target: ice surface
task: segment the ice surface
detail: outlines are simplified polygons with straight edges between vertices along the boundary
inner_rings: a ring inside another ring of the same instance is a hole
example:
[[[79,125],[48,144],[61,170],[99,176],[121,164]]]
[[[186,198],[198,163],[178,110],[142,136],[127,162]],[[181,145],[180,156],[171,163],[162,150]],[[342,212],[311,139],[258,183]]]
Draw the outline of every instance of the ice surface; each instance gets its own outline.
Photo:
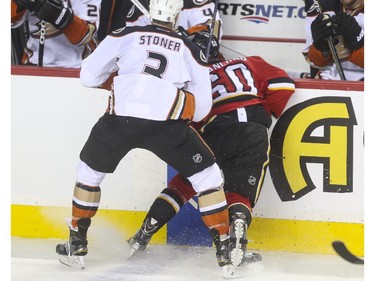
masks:
[[[89,253],[85,260],[85,269],[74,269],[61,264],[58,260],[58,256],[55,252],[55,245],[64,241],[52,239],[29,239],[12,237],[11,276],[12,281],[97,281],[101,280],[108,281],[170,281],[193,281],[224,280],[221,268],[217,266],[214,248],[206,247],[175,246],[171,245],[149,245],[147,249],[135,256],[131,260],[127,260],[129,249],[125,241],[118,238],[111,239],[111,236],[102,236],[100,243],[97,237],[94,241],[89,241]],[[267,281],[295,281],[357,281],[364,280],[364,266],[351,264],[334,255],[318,255],[260,251],[256,251],[262,254],[263,260],[239,269],[236,280]]]

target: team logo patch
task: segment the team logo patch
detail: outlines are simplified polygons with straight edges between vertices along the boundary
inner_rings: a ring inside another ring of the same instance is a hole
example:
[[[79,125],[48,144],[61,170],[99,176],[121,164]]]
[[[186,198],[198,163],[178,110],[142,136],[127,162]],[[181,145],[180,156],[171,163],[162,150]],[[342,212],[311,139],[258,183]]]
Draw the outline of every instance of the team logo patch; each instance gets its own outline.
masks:
[[[120,28],[111,32],[114,34],[117,34],[121,32],[125,29],[125,27],[121,27],[123,28]]]
[[[202,161],[202,157],[199,153],[195,155],[194,154],[193,158],[192,158],[195,163],[201,163]]]
[[[255,185],[256,183],[256,178],[254,176],[250,176],[248,180],[249,184],[251,185]]]
[[[199,5],[203,5],[205,3],[209,1],[207,0],[193,0],[193,3],[199,6]]]
[[[201,49],[200,51],[200,57],[203,62],[207,62],[207,59],[205,55],[202,51]]]
[[[126,17],[129,18],[131,18],[133,15],[135,11],[135,5],[133,5],[129,11]]]
[[[313,4],[311,7],[310,7],[307,13],[312,13],[315,9],[319,14],[321,10],[320,9],[319,2],[318,4],[315,0]]]

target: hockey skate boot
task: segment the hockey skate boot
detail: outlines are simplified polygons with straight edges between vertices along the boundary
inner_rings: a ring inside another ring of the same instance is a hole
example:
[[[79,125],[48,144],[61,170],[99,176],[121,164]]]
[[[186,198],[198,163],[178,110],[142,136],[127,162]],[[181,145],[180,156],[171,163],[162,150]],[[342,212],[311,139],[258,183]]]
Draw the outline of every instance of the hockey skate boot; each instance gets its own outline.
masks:
[[[217,239],[215,243],[217,249],[216,254],[217,260],[220,267],[222,268],[223,272],[224,278],[232,278],[236,276],[236,270],[238,266],[238,264],[234,263],[237,261],[233,258],[237,255],[238,255],[233,243],[232,244],[229,237],[224,240]]]
[[[247,252],[246,252],[244,256],[243,261],[240,265],[243,266],[241,265],[245,266],[251,263],[262,261],[262,257],[259,253]]]
[[[130,258],[137,252],[145,250],[152,237],[152,235],[144,233],[141,228],[137,233],[128,240],[128,244],[129,244],[131,248],[128,258]]]
[[[128,259],[130,258],[137,252],[145,250],[151,239],[153,234],[157,232],[161,227],[161,226],[158,221],[150,216],[148,216],[144,221],[141,227],[135,235],[128,240],[128,244],[130,245],[131,249],[129,254]]]
[[[238,249],[236,256],[232,255],[235,263],[242,266],[248,265],[248,264],[261,261],[263,259],[259,253],[255,253],[247,252],[247,246],[248,242],[247,237],[247,229],[248,227],[246,221],[246,215],[241,212],[237,212],[232,215],[232,221],[230,227],[230,241],[234,244],[234,248]],[[239,260],[239,258],[241,255],[243,259]]]
[[[56,252],[60,255],[59,260],[62,264],[73,267],[84,268],[84,261],[83,256],[87,255],[88,251],[87,244],[88,244],[87,239],[87,234],[88,228],[91,223],[91,218],[82,218],[77,221],[78,227],[74,228],[71,223],[71,219],[66,219],[66,221],[70,230],[70,234],[69,239],[66,243],[58,244],[56,247]]]
[[[215,241],[216,249],[216,257],[218,262],[218,266],[223,267],[232,263],[231,262],[229,255],[229,238],[225,239],[226,240],[221,241],[219,237],[216,238],[219,238]]]
[[[240,212],[236,212],[231,216],[230,233],[230,241],[233,245],[231,249],[231,259],[234,265],[238,266],[244,262],[244,258],[246,254],[248,241],[247,238],[247,228],[246,217],[244,213]]]
[[[210,229],[210,234],[214,243],[216,247],[216,255],[218,264],[223,270],[224,278],[231,278],[235,275],[235,271],[237,267],[237,265],[235,265],[231,259],[231,254],[233,250],[234,252],[234,243],[232,243],[231,244],[229,235],[226,236],[228,237],[221,237],[216,229]]]

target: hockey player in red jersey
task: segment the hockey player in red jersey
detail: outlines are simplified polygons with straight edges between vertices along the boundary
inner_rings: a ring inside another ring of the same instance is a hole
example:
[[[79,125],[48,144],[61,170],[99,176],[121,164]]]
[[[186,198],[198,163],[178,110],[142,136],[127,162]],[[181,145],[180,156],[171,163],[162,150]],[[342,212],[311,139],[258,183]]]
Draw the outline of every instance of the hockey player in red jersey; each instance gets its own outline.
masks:
[[[173,167],[191,182],[194,191],[198,193],[198,200],[202,217],[205,224],[220,237],[218,241],[216,255],[218,264],[223,268],[225,274],[232,274],[237,266],[230,255],[237,255],[238,250],[229,248],[229,221],[227,204],[222,186],[223,180],[213,153],[195,130],[188,125],[189,121],[199,122],[209,113],[212,103],[209,71],[205,62],[205,56],[200,49],[185,37],[178,34],[175,29],[176,18],[182,7],[182,0],[150,0],[151,25],[128,27],[113,32],[103,40],[92,54],[82,62],[80,80],[85,87],[101,88],[114,72],[119,74],[113,79],[113,90],[107,111],[94,126],[81,152],[77,170],[77,175],[72,206],[72,218],[67,220],[70,232],[70,236],[68,242],[57,245],[56,250],[63,264],[84,267],[83,257],[88,253],[87,242],[87,230],[99,207],[101,191],[100,185],[107,173],[113,173],[121,160],[132,149],[139,148],[148,150]]]
[[[364,0],[305,0],[306,22],[306,45],[302,53],[305,57],[306,61],[312,66],[312,77],[329,80],[342,80],[356,81],[364,79]],[[327,40],[331,40],[335,48],[338,58],[339,64],[335,62],[332,52],[328,44]],[[340,66],[342,70],[342,74],[340,76]]]
[[[259,197],[269,160],[270,147],[268,130],[272,122],[271,115],[277,118],[281,115],[290,97],[295,91],[294,82],[285,71],[268,63],[259,56],[242,57],[226,60],[222,58],[219,52],[219,43],[214,39],[210,52],[210,74],[212,85],[213,108],[203,122],[193,125],[199,129],[200,134],[213,151],[224,176],[224,189],[229,208],[230,230],[230,240],[235,245],[240,245],[240,250],[245,254],[247,249],[247,232],[252,220],[252,210],[255,206]],[[188,179],[178,173],[155,200],[149,210],[139,231],[128,240],[132,250],[131,254],[145,249],[153,234],[174,217],[183,205],[196,195]],[[191,35],[193,41],[205,51],[209,36],[207,32],[203,31]],[[252,260],[253,256],[244,254],[239,264]],[[218,241],[218,236],[213,229],[209,231],[216,245]]]
[[[22,24],[27,22],[30,34],[24,50],[24,54],[21,63],[25,65],[35,65],[51,67],[80,68],[83,59],[89,55],[97,46],[96,32],[99,21],[100,0],[11,0],[11,18],[12,28],[16,28]]]

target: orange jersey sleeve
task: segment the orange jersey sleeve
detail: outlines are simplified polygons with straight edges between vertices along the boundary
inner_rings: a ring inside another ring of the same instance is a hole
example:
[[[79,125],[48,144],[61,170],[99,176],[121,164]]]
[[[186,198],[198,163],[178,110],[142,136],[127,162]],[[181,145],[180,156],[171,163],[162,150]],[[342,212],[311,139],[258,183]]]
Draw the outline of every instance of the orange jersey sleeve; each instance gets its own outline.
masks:
[[[11,22],[12,24],[20,20],[24,14],[26,10],[19,11],[19,12],[17,11],[18,7],[17,4],[13,1],[11,1]]]
[[[91,23],[89,23],[76,16],[75,15],[72,21],[67,27],[62,30],[65,35],[72,44],[78,45],[85,44],[90,41],[96,29],[95,25]]]

